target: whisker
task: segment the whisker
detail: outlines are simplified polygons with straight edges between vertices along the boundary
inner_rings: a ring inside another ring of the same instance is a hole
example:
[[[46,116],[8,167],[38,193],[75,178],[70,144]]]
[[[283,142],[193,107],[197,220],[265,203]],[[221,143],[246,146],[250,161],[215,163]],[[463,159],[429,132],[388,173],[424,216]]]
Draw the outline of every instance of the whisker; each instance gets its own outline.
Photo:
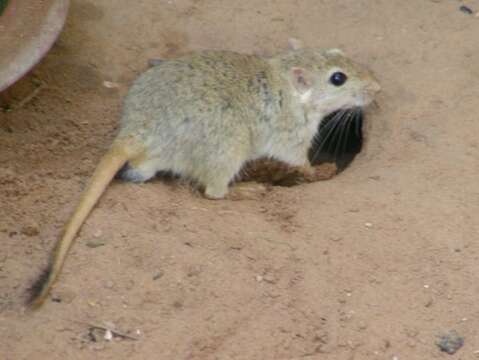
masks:
[[[355,134],[357,137],[362,139],[362,125],[363,121],[362,118],[362,114],[361,110],[360,110],[356,112],[355,119]]]
[[[353,160],[357,154],[361,151],[362,143],[362,135],[363,113],[362,108],[358,107],[347,109],[342,109],[332,113],[324,118],[318,127],[318,131],[313,140],[308,155],[311,163],[315,165],[323,163],[336,163],[337,172],[343,171]]]
[[[326,119],[327,123],[324,124],[322,128],[320,128],[319,132],[316,136],[316,142],[317,148],[312,157],[312,163],[316,162],[321,154],[326,145],[329,149],[330,140],[332,140],[336,131],[337,131],[338,125],[340,125],[345,112],[342,110],[337,113],[330,119]],[[327,131],[326,135],[322,134]]]
[[[342,149],[342,154],[346,153],[347,151],[348,140],[350,139],[351,131],[351,126],[354,122],[355,117],[353,112],[352,114],[351,112],[351,116],[349,117],[347,122],[345,126],[345,136]]]
[[[345,137],[342,144],[342,150],[341,154],[337,157],[336,162],[338,170],[342,170],[351,162],[355,155],[351,148],[350,144],[351,136],[351,126],[355,120],[355,116],[351,116],[348,120],[346,127],[345,133]]]
[[[324,121],[326,121],[321,127],[321,124],[318,131],[318,135],[316,138],[318,143],[323,141],[321,140],[326,139],[328,139],[335,130],[334,130],[337,125],[341,122],[343,117],[345,113],[345,110],[341,110],[337,112],[330,118],[325,119]],[[328,132],[325,134],[326,130]]]
[[[347,132],[346,134],[347,125],[350,121],[352,117],[352,113],[348,112],[344,118],[342,119],[340,128],[339,133],[337,137],[337,140],[336,145],[334,151],[334,160],[337,161],[338,157],[341,156],[340,150],[342,147],[343,141],[343,135],[347,140]]]
[[[335,123],[337,121],[342,117],[342,114],[343,110],[341,110],[329,115],[322,120],[318,128],[318,132],[314,138],[313,140],[317,143],[315,144],[318,145],[324,132],[328,129],[332,130],[331,129],[331,125],[332,127]]]

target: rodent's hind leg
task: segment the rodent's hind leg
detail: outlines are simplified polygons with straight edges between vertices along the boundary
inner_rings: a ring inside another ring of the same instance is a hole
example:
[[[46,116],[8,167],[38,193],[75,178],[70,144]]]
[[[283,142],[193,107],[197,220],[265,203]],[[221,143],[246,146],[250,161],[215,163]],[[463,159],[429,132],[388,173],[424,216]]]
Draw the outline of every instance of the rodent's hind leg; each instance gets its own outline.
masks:
[[[127,162],[117,174],[117,177],[123,179],[121,180],[137,183],[145,182],[155,176],[156,172],[155,166],[154,168],[151,163],[144,162],[136,166],[134,166],[128,162]]]

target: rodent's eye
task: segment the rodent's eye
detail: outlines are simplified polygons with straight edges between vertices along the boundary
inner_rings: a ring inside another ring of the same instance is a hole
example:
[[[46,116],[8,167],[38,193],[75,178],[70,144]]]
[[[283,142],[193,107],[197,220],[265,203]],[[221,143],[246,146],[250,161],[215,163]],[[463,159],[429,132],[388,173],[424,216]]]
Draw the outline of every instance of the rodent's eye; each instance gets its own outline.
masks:
[[[340,86],[344,84],[346,82],[347,78],[346,74],[345,74],[342,72],[336,72],[332,74],[330,78],[330,82],[335,86]]]

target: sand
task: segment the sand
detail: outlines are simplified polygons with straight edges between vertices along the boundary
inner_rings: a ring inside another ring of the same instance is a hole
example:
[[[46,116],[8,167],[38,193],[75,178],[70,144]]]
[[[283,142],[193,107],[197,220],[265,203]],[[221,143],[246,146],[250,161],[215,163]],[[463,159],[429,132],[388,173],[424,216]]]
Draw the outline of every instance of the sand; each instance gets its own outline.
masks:
[[[373,0],[272,0],[254,1],[201,0],[73,1],[65,30],[48,56],[25,78],[0,96],[2,106],[11,108],[0,115],[0,358],[8,360],[29,359],[319,359],[324,360],[401,359],[474,359],[479,348],[479,289],[477,278],[479,271],[479,197],[478,44],[479,18],[458,10],[462,3],[479,12],[479,1]],[[25,313],[22,302],[23,293],[45,264],[58,235],[96,163],[115,136],[123,94],[135,76],[146,68],[148,58],[168,58],[197,49],[221,49],[269,54],[284,48],[291,35],[311,46],[338,47],[373,70],[383,86],[377,106],[367,110],[367,145],[348,169],[330,180],[288,187],[252,185],[251,197],[210,202],[186,185],[158,180],[142,185],[114,182],[82,229],[50,300],[36,314]],[[438,336],[453,329],[464,338],[464,346],[452,356],[440,351],[435,344]],[[109,342],[95,325],[111,328],[138,340],[114,336]],[[43,86],[29,102],[21,102],[39,86]]]

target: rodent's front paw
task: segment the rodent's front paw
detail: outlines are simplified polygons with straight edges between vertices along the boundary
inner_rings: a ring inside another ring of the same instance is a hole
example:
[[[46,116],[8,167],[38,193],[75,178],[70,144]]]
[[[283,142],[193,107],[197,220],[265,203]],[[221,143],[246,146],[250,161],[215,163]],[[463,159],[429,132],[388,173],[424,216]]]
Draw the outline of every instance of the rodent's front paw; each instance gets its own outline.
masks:
[[[337,174],[337,166],[333,163],[322,163],[324,164],[308,167],[306,167],[304,173],[303,171],[304,177],[306,182],[314,182],[318,181],[331,179],[333,177]]]
[[[263,184],[255,182],[245,182],[236,184],[231,187],[229,192],[226,197],[227,199],[234,200],[256,200],[262,197],[268,192],[268,188]]]

